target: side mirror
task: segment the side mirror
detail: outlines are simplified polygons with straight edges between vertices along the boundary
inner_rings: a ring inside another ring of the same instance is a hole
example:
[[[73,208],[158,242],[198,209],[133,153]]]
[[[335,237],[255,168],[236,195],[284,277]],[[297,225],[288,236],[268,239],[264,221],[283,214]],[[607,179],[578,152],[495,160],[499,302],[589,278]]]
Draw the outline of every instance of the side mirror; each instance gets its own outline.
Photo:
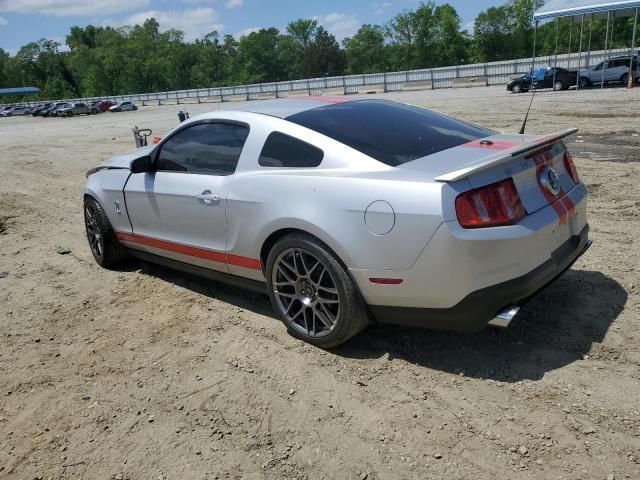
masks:
[[[130,171],[133,173],[139,173],[152,172],[153,168],[150,154],[145,156],[141,157],[134,160],[130,163]]]

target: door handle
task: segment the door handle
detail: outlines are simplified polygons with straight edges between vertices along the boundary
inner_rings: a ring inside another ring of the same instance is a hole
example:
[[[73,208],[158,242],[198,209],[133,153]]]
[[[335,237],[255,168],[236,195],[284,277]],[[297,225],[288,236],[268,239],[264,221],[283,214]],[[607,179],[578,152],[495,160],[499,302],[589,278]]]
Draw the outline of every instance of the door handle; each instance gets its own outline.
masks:
[[[195,197],[202,202],[207,205],[211,205],[218,202],[219,200],[219,195],[215,194],[214,194],[209,190],[204,190],[201,194],[197,194]]]

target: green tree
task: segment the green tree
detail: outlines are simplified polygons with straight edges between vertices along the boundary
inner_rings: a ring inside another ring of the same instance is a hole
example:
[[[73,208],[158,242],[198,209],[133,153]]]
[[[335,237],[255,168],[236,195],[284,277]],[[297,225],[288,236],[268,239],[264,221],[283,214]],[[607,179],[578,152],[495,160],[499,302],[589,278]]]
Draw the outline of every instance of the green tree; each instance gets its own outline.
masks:
[[[344,53],[334,36],[326,31],[321,25],[316,31],[313,39],[305,51],[303,62],[303,70],[306,77],[314,77],[342,75],[345,71],[346,61]]]
[[[287,32],[291,37],[303,53],[315,39],[319,25],[317,20],[313,19],[299,19],[289,23],[287,26]]]
[[[504,6],[498,7],[491,7],[477,16],[474,23],[474,55],[476,60],[484,62],[489,61],[493,61],[505,58],[513,52],[513,47],[511,42],[512,34],[512,28],[510,14],[509,10]]]
[[[253,32],[241,38],[238,43],[238,53],[242,68],[240,81],[248,83],[253,83],[270,82],[285,78],[284,73],[286,70],[281,62],[279,53],[280,35],[279,30],[273,27],[266,29],[261,29],[257,32]]]
[[[389,67],[389,54],[387,46],[385,43],[385,34],[384,30],[381,26],[364,24],[352,38],[346,38],[343,42],[346,59],[348,67],[348,73],[373,73],[382,71],[386,71]]]

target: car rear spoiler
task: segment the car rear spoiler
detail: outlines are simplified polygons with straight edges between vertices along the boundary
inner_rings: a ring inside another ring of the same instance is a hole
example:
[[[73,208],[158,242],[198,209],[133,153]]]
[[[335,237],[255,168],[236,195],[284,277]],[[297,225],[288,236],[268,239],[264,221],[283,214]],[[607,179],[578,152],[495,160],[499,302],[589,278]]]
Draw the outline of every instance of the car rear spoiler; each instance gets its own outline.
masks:
[[[483,158],[476,163],[457,170],[451,171],[435,177],[434,181],[445,182],[454,182],[497,165],[511,160],[516,157],[541,148],[553,143],[577,132],[578,128],[572,128],[542,136],[536,138],[532,141],[528,142]]]

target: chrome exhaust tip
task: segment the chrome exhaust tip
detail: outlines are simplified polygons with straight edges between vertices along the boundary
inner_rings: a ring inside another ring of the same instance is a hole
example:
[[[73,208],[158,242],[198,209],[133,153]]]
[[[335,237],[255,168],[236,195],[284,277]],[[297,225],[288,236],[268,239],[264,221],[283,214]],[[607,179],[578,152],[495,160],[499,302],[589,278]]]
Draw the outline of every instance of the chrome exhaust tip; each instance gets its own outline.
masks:
[[[503,328],[507,328],[520,309],[520,307],[516,306],[512,306],[506,308],[498,313],[488,324],[494,326]]]

